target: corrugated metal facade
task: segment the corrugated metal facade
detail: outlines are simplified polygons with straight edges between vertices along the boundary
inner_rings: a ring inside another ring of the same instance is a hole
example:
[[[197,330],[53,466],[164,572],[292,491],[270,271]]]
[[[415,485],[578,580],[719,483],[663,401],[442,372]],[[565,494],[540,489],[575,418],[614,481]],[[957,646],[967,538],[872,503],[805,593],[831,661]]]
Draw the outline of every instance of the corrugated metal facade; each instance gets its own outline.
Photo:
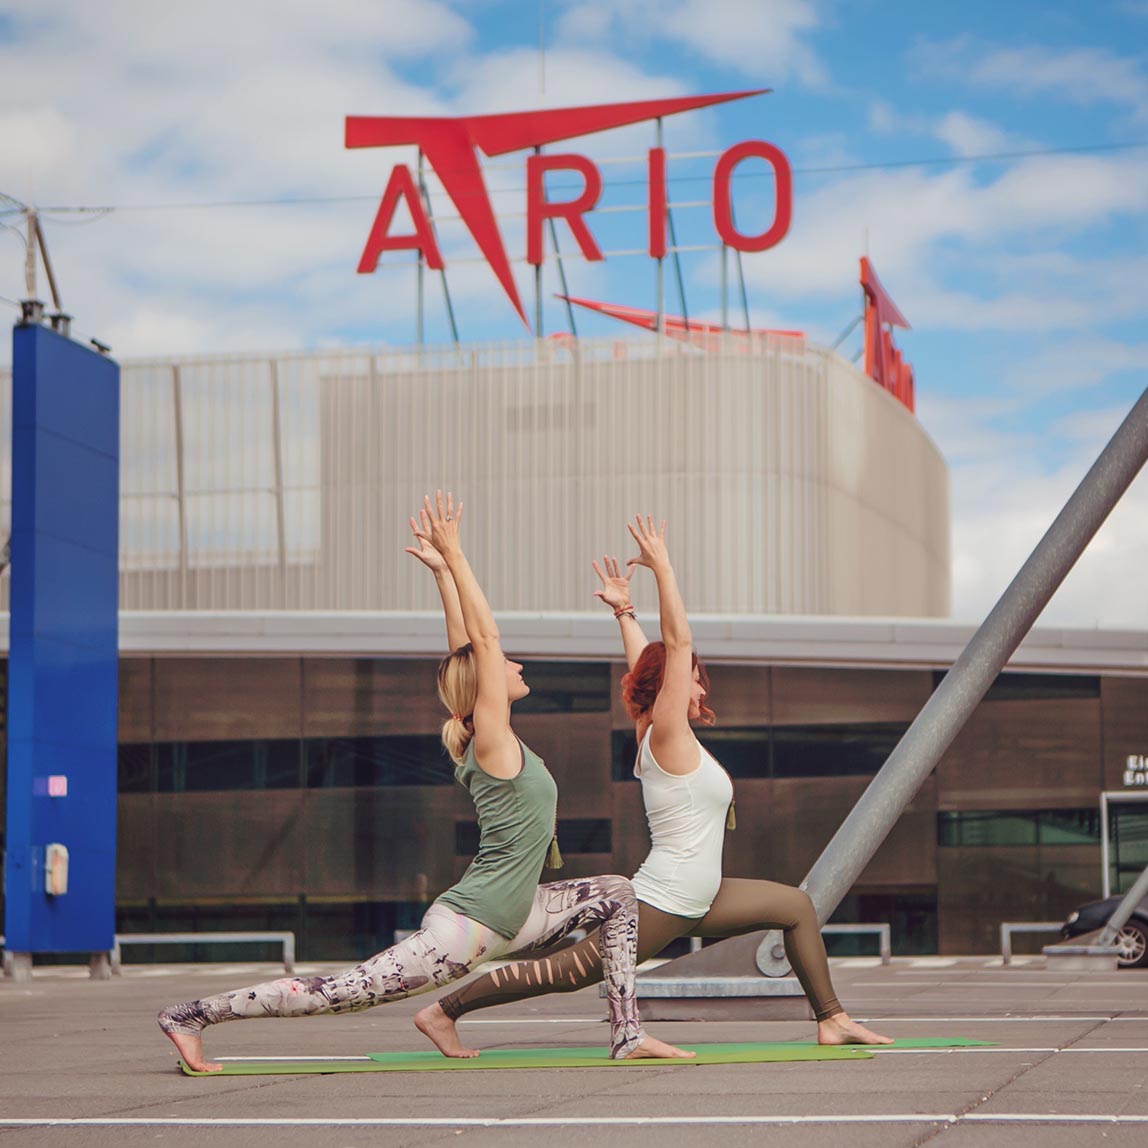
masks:
[[[708,352],[653,341],[585,340],[395,352],[352,352],[125,364],[123,370],[121,605],[123,609],[411,610],[435,607],[432,581],[403,550],[409,539],[406,522],[426,491],[448,486],[465,500],[467,550],[497,610],[593,610],[591,557],[632,552],[624,521],[640,510],[669,519],[673,555],[691,612],[945,616],[950,606],[948,479],[943,459],[916,419],[861,372],[834,353],[789,339]],[[648,585],[636,593],[640,603],[653,605]]]

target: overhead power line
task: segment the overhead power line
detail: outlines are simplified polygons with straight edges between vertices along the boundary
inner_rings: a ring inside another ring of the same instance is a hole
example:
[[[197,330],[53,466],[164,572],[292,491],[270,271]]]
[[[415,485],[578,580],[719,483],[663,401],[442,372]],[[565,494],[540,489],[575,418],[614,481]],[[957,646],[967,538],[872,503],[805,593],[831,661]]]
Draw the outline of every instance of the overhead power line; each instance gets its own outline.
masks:
[[[1123,152],[1148,148],[1148,140],[1127,142],[991,152],[964,155],[795,167],[791,169],[794,175],[821,175],[880,170],[959,166],[1043,157]],[[112,213],[232,209],[329,205],[378,201],[379,192],[363,194],[318,196],[297,196],[273,198],[91,205],[45,205],[37,208],[41,215],[81,214],[106,215]],[[14,206],[0,208],[0,217],[22,213],[28,208],[13,197],[0,193],[0,200],[6,200]],[[668,182],[680,184],[710,181],[708,175],[684,176],[668,176]],[[610,187],[645,186],[645,179],[611,181]],[[523,187],[489,189],[490,196],[523,193]],[[739,178],[772,178],[772,171],[751,170],[742,174]],[[717,157],[721,152],[691,152],[691,158]],[[554,190],[581,190],[581,185],[554,184]]]

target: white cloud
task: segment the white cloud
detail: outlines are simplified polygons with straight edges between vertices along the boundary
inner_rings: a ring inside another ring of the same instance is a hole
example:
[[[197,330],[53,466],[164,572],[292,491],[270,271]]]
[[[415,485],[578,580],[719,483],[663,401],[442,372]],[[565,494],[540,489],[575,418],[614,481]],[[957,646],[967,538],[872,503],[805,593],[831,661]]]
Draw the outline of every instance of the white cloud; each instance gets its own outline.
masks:
[[[976,622],[984,618],[1043,536],[1128,411],[1115,405],[1069,415],[1046,425],[1024,414],[1042,401],[1040,395],[1007,390],[991,397],[947,398],[922,389],[918,415],[950,463],[952,501],[953,617]],[[1142,476],[1133,483],[1041,616],[1047,625],[1148,627],[1148,604],[1142,592],[1142,571],[1148,563],[1148,479]],[[1001,425],[1023,428],[1009,431]]]
[[[772,298],[844,298],[856,280],[856,258],[868,247],[886,284],[897,284],[896,295],[913,301],[908,316],[915,325],[954,329],[1051,330],[1143,314],[1146,303],[1134,283],[1148,265],[1140,256],[1072,257],[1058,250],[1052,258],[1042,254],[1066,239],[1139,213],[1148,197],[1148,163],[1140,156],[1052,156],[1018,160],[987,183],[968,168],[939,172],[917,169],[856,172],[830,179],[796,199],[791,232],[777,249],[746,259],[747,274],[756,289]],[[975,281],[976,287],[957,287],[956,271]]]
[[[964,37],[942,42],[922,41],[909,56],[920,75],[932,78],[940,74],[983,88],[1008,92],[1027,98],[1040,98],[1082,106],[1107,103],[1130,108],[1139,119],[1148,116],[1148,73],[1142,60],[1105,49],[1085,46],[1064,50],[1037,45],[1017,47],[986,46]]]
[[[1071,463],[1043,474],[1019,461],[979,475],[973,467],[957,466],[952,471],[953,507],[953,616],[977,621],[986,615],[1048,529],[1095,458],[1095,450],[1078,451]],[[1148,560],[1148,481],[1141,477],[1132,485],[1053,598],[1040,619],[1044,624],[1118,626],[1148,629],[1148,603],[1143,594],[1143,571]],[[1015,459],[1041,459],[1040,449]]]
[[[1032,143],[1007,132],[998,125],[960,110],[952,110],[939,117],[916,112],[900,113],[886,101],[878,99],[871,102],[866,116],[870,130],[878,134],[935,138],[946,144],[952,153],[962,157],[991,154],[1034,147]]]
[[[955,154],[961,156],[998,153],[1015,145],[1008,134],[994,124],[959,111],[953,111],[946,114],[937,124],[935,130],[936,136],[948,145]]]
[[[816,4],[808,0],[628,0],[622,4],[612,0],[574,0],[561,15],[555,40],[560,46],[565,40],[606,42],[614,35],[672,42],[703,60],[730,68],[771,86],[792,79],[810,87],[824,84],[827,79],[825,68],[804,38],[823,23]]]

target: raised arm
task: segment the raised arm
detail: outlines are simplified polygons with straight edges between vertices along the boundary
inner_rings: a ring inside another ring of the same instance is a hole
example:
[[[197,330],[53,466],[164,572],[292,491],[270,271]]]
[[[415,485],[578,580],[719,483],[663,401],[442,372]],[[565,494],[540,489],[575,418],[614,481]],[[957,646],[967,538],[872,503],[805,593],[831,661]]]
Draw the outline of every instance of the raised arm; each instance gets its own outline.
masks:
[[[415,557],[433,573],[444,611],[447,634],[448,650],[453,651],[466,644],[468,640],[458,595],[454,580],[444,559],[428,540],[430,525],[425,509],[420,511],[422,531],[420,536],[419,525],[413,517],[408,520],[417,545],[406,547],[405,552]]]
[[[452,495],[448,492],[445,502],[441,491],[437,491],[435,501],[425,497],[426,533],[420,528],[415,532],[437,550],[447,565],[457,591],[466,636],[473,649],[477,681],[477,699],[472,719],[474,731],[475,760],[485,772],[495,777],[508,778],[516,776],[521,767],[521,750],[509,722],[509,696],[507,662],[500,645],[500,636],[491,610],[462,549],[459,537],[462,503],[455,509]]]
[[[630,583],[636,566],[629,566],[626,573],[622,574],[616,557],[603,556],[601,568],[596,560],[591,564],[602,583],[602,589],[593,591],[595,595],[611,608],[619,624],[628,668],[633,671],[638,657],[649,642],[632,608]]]
[[[665,522],[655,531],[652,518],[638,516],[635,524],[628,527],[639,548],[639,555],[629,560],[627,566],[644,565],[654,573],[658,591],[661,633],[666,652],[663,681],[652,708],[651,750],[659,765],[668,772],[678,774],[690,773],[699,765],[696,739],[688,721],[694,680],[691,632],[684,605],[664,540]]]

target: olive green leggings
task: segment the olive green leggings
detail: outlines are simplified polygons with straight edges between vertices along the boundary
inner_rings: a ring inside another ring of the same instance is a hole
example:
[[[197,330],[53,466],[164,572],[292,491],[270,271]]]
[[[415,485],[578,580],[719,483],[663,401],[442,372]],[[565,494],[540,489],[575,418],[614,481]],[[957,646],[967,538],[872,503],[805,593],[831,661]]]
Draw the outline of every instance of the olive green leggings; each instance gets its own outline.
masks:
[[[835,996],[820,928],[810,898],[801,889],[763,880],[724,878],[708,913],[698,920],[668,914],[639,900],[637,956],[639,962],[655,957],[670,941],[683,936],[726,938],[764,929],[783,929],[786,955],[812,1006],[818,1022],[845,1010]],[[552,992],[572,992],[602,981],[604,975],[596,932],[579,943],[547,957],[517,962],[484,974],[438,1001],[446,1014],[454,1020],[468,1012]]]

